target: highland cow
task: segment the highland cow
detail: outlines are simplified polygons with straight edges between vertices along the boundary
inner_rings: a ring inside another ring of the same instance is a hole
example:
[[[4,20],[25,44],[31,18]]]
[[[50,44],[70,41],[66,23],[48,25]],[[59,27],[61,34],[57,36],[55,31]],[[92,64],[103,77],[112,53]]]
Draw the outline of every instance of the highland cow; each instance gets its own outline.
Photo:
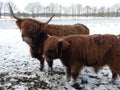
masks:
[[[41,63],[40,67],[41,65],[40,69],[43,70],[44,64],[44,60],[42,56],[43,50],[43,44],[46,39],[47,39],[48,35],[52,35],[61,37],[69,35],[77,34],[81,34],[86,35],[84,34],[89,34],[89,30],[86,26],[82,24],[66,25],[58,25],[48,24],[54,15],[53,15],[47,23],[44,23],[33,19],[27,18],[29,19],[22,19],[15,16],[10,5],[9,4],[11,14],[12,14],[15,19],[17,19],[16,23],[20,30],[21,30],[23,41],[24,41],[30,46],[30,50],[32,57],[37,58],[39,61],[40,59],[40,65]],[[53,62],[48,62],[49,68],[50,66],[52,70],[52,66]]]
[[[113,81],[117,78],[117,75],[120,75],[120,40],[120,36],[111,35],[105,34],[106,35],[102,35],[98,34],[100,35],[73,35],[67,36],[63,38],[55,37],[56,36],[51,36],[45,41],[44,46],[44,52],[43,54],[45,59],[48,61],[59,58],[63,64],[64,65],[66,66],[66,77],[69,82],[71,75],[72,77],[74,82],[75,82],[78,76],[80,71],[81,71],[84,66],[90,66],[94,68],[96,73],[97,72],[105,65],[108,65],[110,68],[112,72],[113,76],[112,75]]]

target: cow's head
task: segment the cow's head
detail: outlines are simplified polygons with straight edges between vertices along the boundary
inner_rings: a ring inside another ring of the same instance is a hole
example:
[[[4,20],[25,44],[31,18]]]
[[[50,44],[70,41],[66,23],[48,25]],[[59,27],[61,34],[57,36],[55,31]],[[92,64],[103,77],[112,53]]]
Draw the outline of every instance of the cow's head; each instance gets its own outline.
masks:
[[[29,44],[33,44],[31,43],[38,41],[36,40],[41,40],[42,41],[45,37],[46,39],[46,35],[47,35],[44,31],[44,29],[45,25],[49,23],[55,15],[52,15],[50,19],[46,22],[41,22],[37,20],[30,18],[20,18],[16,16],[15,15],[13,12],[11,5],[9,3],[10,12],[12,16],[16,19],[16,23],[18,27],[19,28],[22,35],[23,41],[24,41]]]
[[[50,60],[60,58],[62,55],[63,51],[69,47],[70,45],[68,42],[58,37],[54,36],[51,36],[45,41],[44,46],[44,54],[43,54],[46,59],[46,60]]]

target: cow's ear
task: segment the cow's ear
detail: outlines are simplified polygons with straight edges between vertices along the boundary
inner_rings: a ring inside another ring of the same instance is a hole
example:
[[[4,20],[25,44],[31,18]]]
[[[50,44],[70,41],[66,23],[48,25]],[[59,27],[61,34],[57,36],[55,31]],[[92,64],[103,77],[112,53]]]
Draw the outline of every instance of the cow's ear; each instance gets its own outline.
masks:
[[[68,48],[70,45],[67,41],[61,39],[61,40],[58,41],[58,51],[61,57],[62,54],[62,51]]]

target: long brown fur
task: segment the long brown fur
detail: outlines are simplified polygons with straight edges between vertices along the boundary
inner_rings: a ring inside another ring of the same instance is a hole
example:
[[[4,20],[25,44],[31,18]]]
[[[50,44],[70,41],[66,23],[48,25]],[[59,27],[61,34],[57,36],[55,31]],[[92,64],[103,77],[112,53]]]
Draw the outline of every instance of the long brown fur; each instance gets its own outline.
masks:
[[[79,71],[81,71],[84,66],[92,66],[95,70],[97,73],[104,65],[108,65],[110,68],[112,72],[113,76],[113,81],[116,79],[118,74],[120,75],[120,40],[120,36],[114,35],[109,35],[105,34],[107,35],[76,35],[68,36],[64,38],[60,38],[58,37],[52,36],[47,39],[44,44],[44,52],[43,54],[47,61],[59,58],[61,61],[66,67],[67,79],[69,80],[72,74],[72,78],[73,78],[75,82],[79,73]]]
[[[14,18],[17,19],[16,23],[20,30],[22,34],[23,41],[25,41],[30,47],[30,52],[32,56],[33,57],[39,59],[41,63],[41,68],[40,66],[41,70],[42,70],[44,66],[44,60],[42,56],[43,51],[42,47],[43,49],[43,44],[46,39],[47,39],[48,35],[53,35],[61,37],[69,35],[84,34],[82,35],[89,34],[89,30],[86,26],[82,24],[66,25],[60,25],[48,24],[51,20],[54,15],[45,23],[38,21],[33,19],[27,18],[22,19],[15,16],[10,5],[9,4],[10,10]],[[51,68],[52,66],[52,62],[50,62],[48,63]]]
[[[22,37],[24,39],[26,37],[30,38],[27,40],[23,40],[26,42],[33,41],[29,43],[28,43],[30,47],[32,56],[39,59],[41,62],[42,63],[42,60],[44,62],[41,55],[40,56],[39,52],[41,53],[43,52],[42,49],[41,50],[41,52],[36,49],[36,48],[43,48],[42,44],[43,44],[49,33],[49,35],[52,35],[59,36],[59,37],[75,34],[89,34],[89,30],[86,26],[82,24],[68,25],[58,25],[46,24],[42,23],[36,24],[35,22],[33,25],[32,21],[30,22],[24,21],[26,22],[21,23],[21,27]],[[44,66],[43,65],[43,64],[41,64],[41,68],[42,70]],[[49,64],[50,68],[51,67],[53,66]],[[31,46],[33,47],[35,48],[31,48]],[[52,63],[51,61],[50,63]],[[33,50],[34,49],[36,50]],[[39,57],[41,58],[38,58]]]

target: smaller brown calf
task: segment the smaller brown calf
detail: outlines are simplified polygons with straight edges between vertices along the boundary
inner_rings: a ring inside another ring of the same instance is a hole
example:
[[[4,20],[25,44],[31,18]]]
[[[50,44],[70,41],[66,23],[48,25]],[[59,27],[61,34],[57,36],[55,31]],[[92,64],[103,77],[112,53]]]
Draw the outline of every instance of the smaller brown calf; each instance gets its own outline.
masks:
[[[66,67],[66,77],[69,82],[70,79],[72,75],[73,81],[76,81],[77,77],[78,77],[79,73],[85,65],[86,66],[92,66],[95,70],[97,73],[104,65],[108,65],[110,68],[112,72],[113,76],[112,77],[114,81],[117,77],[117,75],[120,75],[120,36],[114,35],[75,35],[73,36],[69,36],[62,38],[57,37],[53,36],[51,36],[45,41],[44,46],[44,57],[47,61],[59,58],[61,61]]]

